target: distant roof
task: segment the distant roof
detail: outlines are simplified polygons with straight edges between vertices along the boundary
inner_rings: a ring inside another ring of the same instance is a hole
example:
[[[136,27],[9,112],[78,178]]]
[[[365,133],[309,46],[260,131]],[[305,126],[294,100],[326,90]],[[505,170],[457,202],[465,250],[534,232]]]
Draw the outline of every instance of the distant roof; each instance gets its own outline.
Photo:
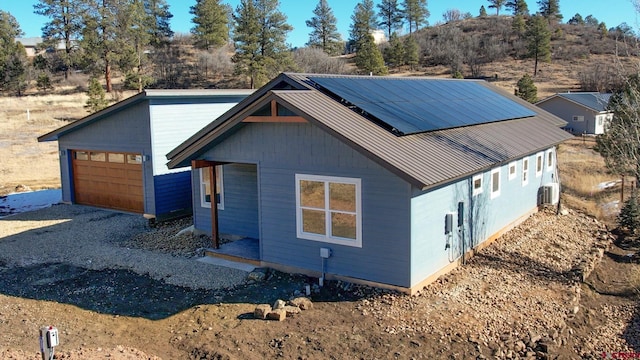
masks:
[[[612,93],[586,92],[568,92],[566,93],[559,93],[551,96],[538,102],[537,104],[540,104],[554,98],[559,97],[567,100],[592,110],[597,112],[601,112],[606,111]]]
[[[43,38],[41,37],[31,37],[27,38],[15,38],[15,42],[20,42],[23,46],[28,47],[34,47],[43,42]]]
[[[310,123],[318,126],[356,150],[407,181],[423,189],[461,178],[548,148],[572,136],[560,129],[566,122],[551,114],[486,82],[475,82],[488,89],[487,102],[493,97],[505,97],[532,112],[534,116],[418,133],[401,136],[371,119],[350,104],[317,88],[311,79],[330,75],[317,75],[285,73],[270,82],[176,148],[167,155],[169,168],[187,166],[213,146],[225,139],[227,131],[244,125],[242,120],[269,102],[274,100],[306,119]],[[366,77],[376,82],[375,86],[383,86],[391,80],[413,82],[417,81],[430,82],[439,80],[426,78]],[[341,76],[342,79],[364,79],[356,76]]]
[[[46,134],[38,137],[38,142],[55,141],[61,136],[97,121],[125,108],[133,105],[145,100],[156,99],[166,99],[171,98],[188,100],[189,99],[203,98],[238,97],[245,98],[256,90],[244,89],[212,89],[208,90],[194,89],[176,89],[172,90],[156,89],[147,89],[142,92],[114,104],[106,108]]]

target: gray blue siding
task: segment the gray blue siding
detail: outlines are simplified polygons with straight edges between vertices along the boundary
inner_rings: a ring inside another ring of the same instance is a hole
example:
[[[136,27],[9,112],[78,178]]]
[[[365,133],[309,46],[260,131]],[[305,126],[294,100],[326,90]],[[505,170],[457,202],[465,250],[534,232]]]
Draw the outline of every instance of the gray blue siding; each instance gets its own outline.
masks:
[[[332,257],[328,259],[326,272],[400,286],[410,286],[409,240],[410,230],[410,202],[411,188],[409,184],[317,127],[307,124],[247,124],[235,134],[204,154],[202,158],[215,161],[258,164],[257,179],[260,209],[259,215],[261,255],[263,261],[317,271],[321,270],[320,248],[332,248]],[[295,174],[304,174],[361,178],[363,239],[361,248],[300,239],[296,235],[296,209]],[[227,203],[231,200],[226,188],[231,180],[225,165],[225,208],[220,213],[227,211]],[[196,228],[210,221],[205,212],[198,212]],[[199,187],[194,187],[194,198],[199,200]],[[220,226],[222,231],[224,216],[220,214]]]
[[[584,107],[567,100],[560,97],[556,97],[539,104],[539,107],[559,117],[568,123],[565,128],[573,134],[580,134],[584,133],[591,134],[598,134],[602,133],[604,129],[602,125],[598,126],[596,119],[597,113]],[[583,116],[585,121],[574,121],[572,116]]]
[[[173,212],[189,212],[192,208],[191,185],[191,172],[187,170],[181,172],[154,176],[155,204],[156,214],[161,215],[169,214]]]

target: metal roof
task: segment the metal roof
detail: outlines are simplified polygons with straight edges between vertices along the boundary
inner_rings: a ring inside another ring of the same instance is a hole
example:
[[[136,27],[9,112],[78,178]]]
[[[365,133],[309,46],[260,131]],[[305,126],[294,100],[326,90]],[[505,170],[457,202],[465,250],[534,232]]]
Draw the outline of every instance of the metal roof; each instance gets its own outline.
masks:
[[[538,102],[537,105],[552,99],[558,97],[565,99],[572,102],[596,112],[602,112],[607,111],[607,107],[612,93],[586,92],[569,92],[567,93],[560,93],[553,95],[550,97]]]
[[[104,109],[89,115],[81,119],[38,137],[38,142],[55,141],[61,136],[79,129],[93,123],[114,113],[145,100],[163,98],[173,98],[185,100],[199,98],[215,98],[229,96],[241,96],[245,97],[253,93],[256,90],[244,89],[213,89],[209,90],[189,89],[167,90],[151,89],[147,89],[142,92],[114,104]]]
[[[533,117],[475,125],[402,136],[398,136],[373,122],[328,95],[316,90],[306,74],[282,74],[167,155],[170,168],[189,166],[190,160],[196,158],[225,137],[226,132],[238,126],[244,118],[271,100],[276,100],[358,151],[418,187],[426,188],[464,177],[548,148],[573,136],[558,128],[567,123],[555,116],[486,82],[479,83],[497,95],[505,96],[533,112]],[[422,78],[425,82],[431,79]]]

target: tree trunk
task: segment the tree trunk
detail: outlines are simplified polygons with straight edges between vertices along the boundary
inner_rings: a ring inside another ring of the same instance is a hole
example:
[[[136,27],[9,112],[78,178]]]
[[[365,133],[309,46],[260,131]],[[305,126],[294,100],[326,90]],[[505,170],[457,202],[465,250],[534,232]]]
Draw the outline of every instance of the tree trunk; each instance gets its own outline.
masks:
[[[107,60],[106,59],[105,72],[106,92],[109,93],[112,91],[111,72],[111,66],[109,61]]]

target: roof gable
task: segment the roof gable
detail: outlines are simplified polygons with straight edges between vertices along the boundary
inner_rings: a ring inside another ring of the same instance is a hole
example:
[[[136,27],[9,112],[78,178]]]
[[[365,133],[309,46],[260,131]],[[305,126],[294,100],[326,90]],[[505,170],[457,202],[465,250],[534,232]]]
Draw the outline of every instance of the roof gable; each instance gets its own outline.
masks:
[[[603,112],[607,111],[609,101],[612,94],[608,93],[588,92],[576,92],[572,93],[559,93],[551,96],[538,102],[537,105],[542,104],[553,99],[561,99],[596,112]]]

